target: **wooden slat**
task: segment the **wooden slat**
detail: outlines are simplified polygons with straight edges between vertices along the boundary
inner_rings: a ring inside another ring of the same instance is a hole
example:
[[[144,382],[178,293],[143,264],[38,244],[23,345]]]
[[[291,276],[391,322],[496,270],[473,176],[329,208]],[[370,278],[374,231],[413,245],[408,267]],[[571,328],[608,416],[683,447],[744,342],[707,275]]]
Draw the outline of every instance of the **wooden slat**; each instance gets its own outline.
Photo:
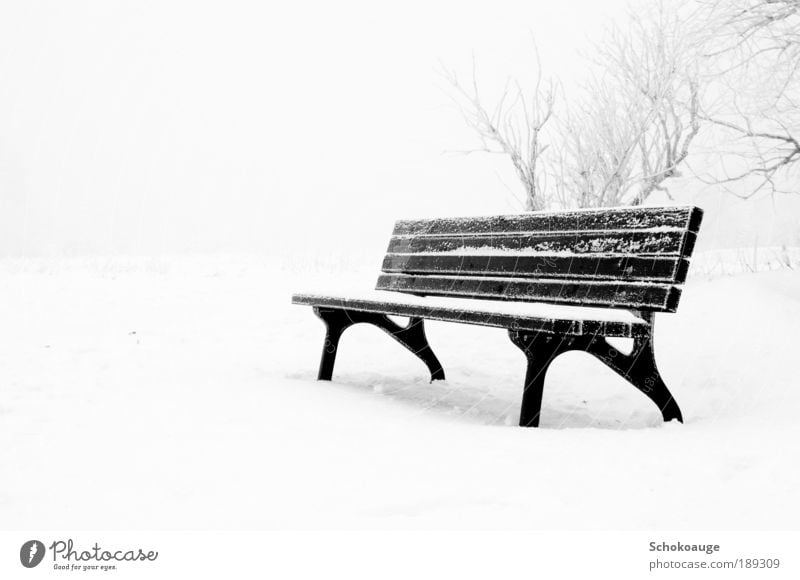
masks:
[[[505,233],[540,231],[569,231],[617,229],[626,230],[636,230],[658,228],[674,228],[697,232],[700,226],[703,212],[698,207],[677,207],[608,208],[593,210],[578,210],[562,212],[534,212],[517,215],[431,219],[427,220],[401,220],[396,223],[394,235],[427,235]]]
[[[410,253],[459,252],[467,254],[514,252],[549,254],[604,254],[643,255],[679,255],[687,246],[687,238],[695,236],[679,230],[656,231],[624,231],[560,233],[536,232],[522,234],[458,235],[393,236],[386,253]],[[478,251],[470,251],[473,247]]]
[[[676,257],[656,257],[622,256],[618,257],[598,256],[541,256],[500,254],[496,255],[407,254],[387,254],[384,259],[382,270],[387,273],[523,277],[539,277],[597,279],[619,279],[629,281],[684,282],[689,261]]]
[[[469,298],[555,303],[654,310],[675,312],[680,295],[680,289],[670,285],[607,281],[588,281],[452,276],[422,276],[399,274],[384,274],[379,276],[376,289],[404,292],[420,295],[455,296]]]
[[[519,316],[476,309],[453,308],[441,306],[427,306],[403,304],[398,302],[358,299],[344,299],[337,297],[298,294],[292,297],[292,303],[297,304],[383,313],[390,315],[418,317],[435,320],[466,323],[486,326],[572,335],[591,334],[616,337],[632,337],[638,332],[644,332],[648,326],[644,323],[640,324],[617,321],[594,320],[590,319],[580,320]]]

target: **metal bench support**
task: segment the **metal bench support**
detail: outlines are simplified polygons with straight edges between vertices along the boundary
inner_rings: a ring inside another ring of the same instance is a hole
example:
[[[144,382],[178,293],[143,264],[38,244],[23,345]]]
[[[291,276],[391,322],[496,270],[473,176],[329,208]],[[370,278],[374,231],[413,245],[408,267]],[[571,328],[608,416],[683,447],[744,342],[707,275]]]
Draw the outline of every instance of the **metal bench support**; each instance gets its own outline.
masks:
[[[653,314],[648,315],[650,324],[647,330],[634,336],[632,352],[624,354],[609,343],[603,336],[591,335],[572,336],[510,329],[509,334],[512,342],[523,351],[527,360],[527,367],[520,416],[520,427],[538,427],[539,423],[545,377],[548,367],[557,356],[570,350],[582,350],[596,357],[646,395],[658,406],[665,422],[675,419],[683,423],[682,414],[675,400],[665,384],[656,365],[653,348]]]
[[[431,372],[431,381],[445,379],[445,375],[441,364],[433,352],[427,340],[424,328],[424,319],[417,317],[411,317],[407,326],[403,327],[395,323],[384,314],[352,310],[314,307],[314,312],[326,325],[327,330],[318,373],[318,380],[331,380],[340,338],[344,330],[355,324],[366,323],[379,327],[423,361]]]

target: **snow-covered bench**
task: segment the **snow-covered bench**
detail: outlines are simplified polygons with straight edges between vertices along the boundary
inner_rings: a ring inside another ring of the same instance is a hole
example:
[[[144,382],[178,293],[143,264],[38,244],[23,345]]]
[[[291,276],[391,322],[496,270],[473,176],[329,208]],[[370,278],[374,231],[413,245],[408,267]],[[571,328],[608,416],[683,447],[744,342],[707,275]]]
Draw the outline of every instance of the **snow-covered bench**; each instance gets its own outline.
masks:
[[[702,216],[700,208],[683,206],[624,208],[528,213],[520,215],[397,221],[374,292],[357,293],[294,294],[292,303],[311,306],[328,327],[317,379],[330,381],[341,332],[355,323],[370,323],[384,330],[423,361],[430,369],[432,381],[446,377],[425,336],[424,319],[507,328],[511,341],[525,353],[527,364],[519,425],[538,427],[546,369],[558,354],[571,350],[582,350],[598,358],[650,398],[659,407],[665,421],[682,418],[681,411],[663,381],[655,363],[653,348],[653,327],[655,312],[676,312]],[[610,344],[606,337],[631,337],[633,348],[627,355]],[[408,326],[397,325],[387,315],[408,316]]]

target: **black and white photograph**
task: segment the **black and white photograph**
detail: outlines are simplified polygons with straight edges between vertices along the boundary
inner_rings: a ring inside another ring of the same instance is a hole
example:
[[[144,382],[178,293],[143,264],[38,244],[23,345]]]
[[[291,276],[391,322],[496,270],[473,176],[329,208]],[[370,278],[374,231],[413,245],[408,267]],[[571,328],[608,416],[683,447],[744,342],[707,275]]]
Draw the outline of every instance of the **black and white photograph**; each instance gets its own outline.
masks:
[[[800,442],[800,0],[641,0],[330,2],[48,0],[0,2],[0,577],[161,577],[395,578],[573,578],[799,578]]]

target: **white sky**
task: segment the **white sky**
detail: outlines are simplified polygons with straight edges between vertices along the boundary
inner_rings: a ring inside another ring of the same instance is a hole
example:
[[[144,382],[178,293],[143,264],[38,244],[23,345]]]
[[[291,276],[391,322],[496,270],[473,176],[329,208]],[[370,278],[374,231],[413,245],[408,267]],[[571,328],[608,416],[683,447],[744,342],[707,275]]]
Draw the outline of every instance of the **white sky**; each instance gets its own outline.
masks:
[[[586,35],[600,33],[604,19],[621,11],[625,2],[537,1],[451,2],[199,2],[33,1],[0,3],[0,255],[222,251],[286,252],[289,245],[312,249],[322,244],[342,248],[385,242],[393,220],[400,217],[514,212],[520,210],[502,182],[519,191],[513,173],[502,158],[445,153],[474,145],[474,139],[450,104],[436,71],[440,61],[468,75],[473,51],[486,87],[500,86],[506,75],[530,72],[532,34],[536,38],[544,68],[569,82],[583,70],[577,52],[584,47]]]

